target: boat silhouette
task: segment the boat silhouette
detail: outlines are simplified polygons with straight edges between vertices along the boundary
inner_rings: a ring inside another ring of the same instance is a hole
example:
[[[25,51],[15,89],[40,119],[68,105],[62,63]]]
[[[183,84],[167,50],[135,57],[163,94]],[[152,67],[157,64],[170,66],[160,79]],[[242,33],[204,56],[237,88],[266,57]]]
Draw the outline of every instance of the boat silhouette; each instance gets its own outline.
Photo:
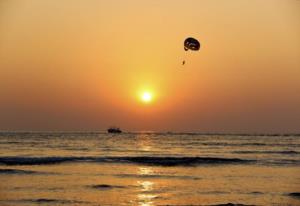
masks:
[[[122,130],[120,128],[116,127],[111,127],[107,129],[107,132],[110,133],[122,133]]]

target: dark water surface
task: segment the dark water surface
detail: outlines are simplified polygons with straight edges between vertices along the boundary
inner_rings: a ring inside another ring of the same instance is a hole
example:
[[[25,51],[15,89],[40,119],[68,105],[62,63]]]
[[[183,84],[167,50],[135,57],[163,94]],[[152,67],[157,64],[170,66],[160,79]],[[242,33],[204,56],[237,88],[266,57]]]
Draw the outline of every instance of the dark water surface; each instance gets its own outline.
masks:
[[[300,205],[300,136],[294,135],[206,135],[194,133],[127,133],[115,135],[111,134],[91,132],[81,133],[60,133],[56,132],[40,133],[7,133],[1,132],[0,137],[0,206],[37,205],[137,205],[143,206],[166,205],[231,205],[227,203],[246,205]]]

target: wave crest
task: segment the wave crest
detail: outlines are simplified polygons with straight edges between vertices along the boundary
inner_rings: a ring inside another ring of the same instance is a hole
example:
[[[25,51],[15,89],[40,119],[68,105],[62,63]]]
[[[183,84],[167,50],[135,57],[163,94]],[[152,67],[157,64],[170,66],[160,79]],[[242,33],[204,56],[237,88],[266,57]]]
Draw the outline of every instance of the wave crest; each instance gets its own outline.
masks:
[[[127,157],[129,156],[125,157],[0,157],[0,164],[9,165],[45,165],[62,163],[67,162],[76,162],[81,161],[103,163],[119,163],[140,164],[147,165],[168,166],[190,166],[204,164],[242,164],[246,163],[253,162],[253,160],[247,160],[236,158],[227,158],[205,157],[161,157],[139,156]]]

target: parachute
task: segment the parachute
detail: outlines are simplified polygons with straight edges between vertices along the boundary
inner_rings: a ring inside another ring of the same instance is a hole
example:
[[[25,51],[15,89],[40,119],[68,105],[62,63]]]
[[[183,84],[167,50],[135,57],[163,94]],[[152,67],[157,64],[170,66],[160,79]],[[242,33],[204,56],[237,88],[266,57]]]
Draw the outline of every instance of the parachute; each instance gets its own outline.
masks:
[[[190,37],[186,39],[185,38],[184,45],[184,50],[187,51],[189,50],[194,51],[198,51],[200,48],[200,43],[197,39]],[[183,60],[182,65],[185,65],[186,61],[185,63],[185,60]]]
[[[200,44],[198,40],[194,38],[190,37],[186,39],[185,38],[184,45],[184,50],[186,51],[190,50],[197,51],[200,49]]]

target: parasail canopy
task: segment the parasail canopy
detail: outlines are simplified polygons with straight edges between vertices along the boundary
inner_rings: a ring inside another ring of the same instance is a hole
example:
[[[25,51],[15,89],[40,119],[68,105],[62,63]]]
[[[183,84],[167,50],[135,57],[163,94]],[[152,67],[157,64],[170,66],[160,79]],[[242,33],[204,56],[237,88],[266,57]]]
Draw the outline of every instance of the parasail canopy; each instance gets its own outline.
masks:
[[[200,48],[200,43],[197,39],[190,37],[186,39],[185,38],[184,45],[184,50],[186,51],[190,50],[194,51],[198,51]]]

